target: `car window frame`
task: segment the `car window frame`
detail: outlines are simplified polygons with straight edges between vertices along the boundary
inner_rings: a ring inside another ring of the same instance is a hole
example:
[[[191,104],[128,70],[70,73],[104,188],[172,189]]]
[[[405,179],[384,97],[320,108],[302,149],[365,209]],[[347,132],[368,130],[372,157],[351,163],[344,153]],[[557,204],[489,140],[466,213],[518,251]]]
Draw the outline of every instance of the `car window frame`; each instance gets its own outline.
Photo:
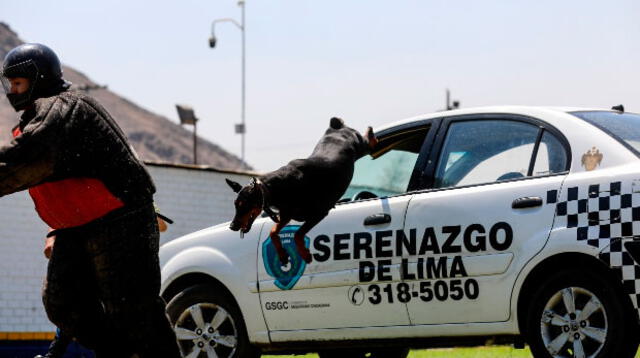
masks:
[[[435,140],[429,153],[429,157],[426,161],[425,166],[421,172],[421,179],[417,181],[420,185],[414,190],[421,191],[438,191],[506,183],[517,181],[568,174],[571,166],[572,158],[571,148],[569,142],[562,132],[550,124],[538,118],[525,115],[498,113],[488,113],[484,114],[459,115],[444,117],[438,129]],[[481,121],[484,120],[506,120],[527,123],[538,127],[538,132],[536,140],[529,162],[527,176],[523,177],[499,181],[487,182],[458,186],[453,186],[438,188],[434,188],[435,180],[435,173],[443,147],[445,139],[450,127],[454,123],[470,121]],[[566,159],[565,170],[554,173],[533,176],[532,173],[542,137],[545,132],[548,132],[558,140],[565,151]]]
[[[416,191],[420,186],[420,181],[422,178],[423,169],[427,164],[439,129],[443,118],[439,117],[438,118],[422,119],[402,124],[389,128],[380,131],[375,133],[379,140],[386,137],[393,136],[409,131],[414,131],[421,128],[430,127],[422,144],[412,171],[408,186],[405,192],[388,196],[382,196],[374,198],[363,199],[341,202],[336,205],[344,205],[358,203],[386,198],[408,195]]]

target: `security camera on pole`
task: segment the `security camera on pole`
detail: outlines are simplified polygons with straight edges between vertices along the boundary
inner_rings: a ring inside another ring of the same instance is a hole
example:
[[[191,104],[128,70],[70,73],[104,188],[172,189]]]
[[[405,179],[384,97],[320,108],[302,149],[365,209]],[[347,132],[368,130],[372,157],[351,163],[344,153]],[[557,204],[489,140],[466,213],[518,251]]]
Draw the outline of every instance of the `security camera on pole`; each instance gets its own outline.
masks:
[[[241,134],[241,158],[244,163],[245,157],[245,135],[246,131],[245,120],[245,0],[239,0],[238,5],[241,9],[241,23],[239,23],[235,20],[231,18],[227,18],[217,19],[212,22],[211,31],[211,35],[209,39],[209,47],[214,48],[217,42],[214,32],[215,24],[221,22],[232,22],[237,28],[241,30],[242,35],[241,58],[242,75],[241,76],[241,123],[235,125],[235,130],[236,134]]]

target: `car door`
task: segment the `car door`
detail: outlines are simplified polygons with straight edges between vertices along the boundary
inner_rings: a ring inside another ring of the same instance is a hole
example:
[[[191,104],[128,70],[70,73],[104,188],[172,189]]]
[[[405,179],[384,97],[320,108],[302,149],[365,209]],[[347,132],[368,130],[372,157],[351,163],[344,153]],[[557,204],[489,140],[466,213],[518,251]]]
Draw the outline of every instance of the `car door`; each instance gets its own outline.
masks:
[[[297,255],[286,268],[280,265],[268,235],[271,225],[265,225],[262,231],[258,257],[258,275],[260,295],[265,319],[273,341],[308,339],[309,330],[317,329],[397,326],[410,324],[406,305],[397,299],[394,286],[401,281],[399,269],[400,257],[395,255],[397,232],[402,233],[406,211],[411,195],[407,193],[414,180],[419,179],[414,168],[423,166],[426,156],[425,139],[431,132],[433,121],[425,121],[390,129],[377,133],[380,143],[374,153],[357,161],[352,182],[340,203],[316,226],[306,236],[314,260],[306,265]],[[293,224],[283,229],[282,242],[284,246],[293,245],[292,237],[299,224]],[[338,339],[349,338],[341,334]]]
[[[566,138],[543,122],[527,117],[495,115],[493,116],[448,118],[443,124],[432,156],[423,176],[426,189],[414,195],[408,208],[405,231],[417,238],[410,250],[405,250],[401,273],[413,297],[407,304],[411,320],[414,325],[505,321],[509,319],[511,291],[517,275],[527,261],[544,247],[554,218],[554,205],[543,205],[548,201],[553,202],[568,171],[570,154]]]

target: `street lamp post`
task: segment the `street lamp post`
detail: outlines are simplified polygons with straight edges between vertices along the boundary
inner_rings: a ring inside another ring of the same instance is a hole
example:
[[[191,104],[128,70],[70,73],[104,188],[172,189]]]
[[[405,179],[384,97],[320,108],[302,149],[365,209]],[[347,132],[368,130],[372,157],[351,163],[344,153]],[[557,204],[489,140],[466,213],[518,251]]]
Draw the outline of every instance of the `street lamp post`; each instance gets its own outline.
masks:
[[[453,100],[453,102],[451,102],[450,96],[450,92],[448,88],[446,90],[446,110],[449,110],[456,109],[460,108],[460,101],[458,100]]]
[[[241,158],[244,163],[245,157],[245,135],[246,131],[245,120],[245,63],[245,20],[245,0],[239,0],[238,5],[241,9],[241,22],[239,23],[235,20],[231,18],[224,18],[213,20],[211,27],[211,36],[209,39],[209,45],[212,49],[215,47],[217,40],[214,33],[216,23],[227,22],[233,23],[241,32],[242,43],[241,50],[241,123],[235,125],[235,130],[236,134],[241,134]]]

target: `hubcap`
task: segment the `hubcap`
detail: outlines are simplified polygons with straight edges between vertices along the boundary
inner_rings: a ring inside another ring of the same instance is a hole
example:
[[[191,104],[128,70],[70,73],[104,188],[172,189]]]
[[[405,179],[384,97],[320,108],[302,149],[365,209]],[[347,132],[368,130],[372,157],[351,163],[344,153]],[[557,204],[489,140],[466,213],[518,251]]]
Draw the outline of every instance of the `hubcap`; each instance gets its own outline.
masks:
[[[555,293],[546,304],[540,322],[540,330],[543,343],[551,356],[555,358],[595,358],[605,343],[608,331],[607,314],[598,298],[591,292],[585,289],[577,287],[568,287]]]
[[[235,323],[231,315],[221,307],[215,304],[209,303],[198,303],[188,308],[183,312],[175,323],[174,327],[181,351],[183,357],[190,358],[225,358],[233,356],[237,348],[237,339],[238,335]]]

